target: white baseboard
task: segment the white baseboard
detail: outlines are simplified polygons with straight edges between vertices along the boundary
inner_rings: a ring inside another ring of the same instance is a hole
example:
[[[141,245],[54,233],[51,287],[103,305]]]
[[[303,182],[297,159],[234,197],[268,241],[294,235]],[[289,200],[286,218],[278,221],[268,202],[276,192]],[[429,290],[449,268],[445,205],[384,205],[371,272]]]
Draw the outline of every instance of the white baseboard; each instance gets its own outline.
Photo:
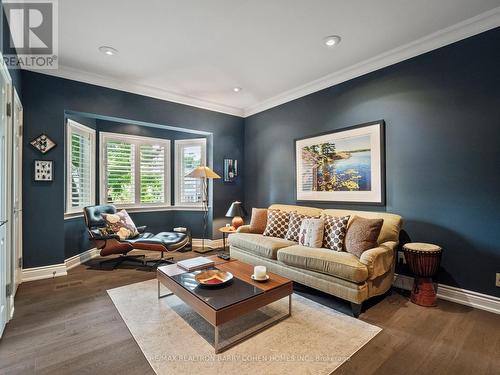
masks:
[[[53,265],[44,266],[24,269],[22,271],[22,282],[32,281],[57,277],[67,275],[67,271],[99,255],[99,250],[94,248],[82,253],[66,259],[64,263]]]
[[[96,257],[99,255],[99,249],[94,248],[71,257],[65,260],[65,262],[60,264],[52,265],[23,269],[22,274],[22,282],[38,280],[62,276],[67,275],[67,271]],[[206,251],[210,251],[218,248],[222,248],[224,240],[220,239],[213,240],[209,239],[205,239],[204,242]],[[202,239],[193,238],[193,245],[201,249],[202,243]]]
[[[45,266],[22,269],[22,281],[24,282],[44,279],[57,277],[62,276],[66,276],[67,272],[66,265],[63,263],[59,264]]]
[[[493,296],[454,287],[443,284],[438,284],[437,289],[437,297],[441,299],[480,309],[494,313],[500,314],[500,298]],[[407,290],[412,290],[414,278],[404,275],[395,274],[395,278],[393,284],[396,287]]]
[[[69,270],[81,264],[86,262],[91,259],[97,257],[99,254],[99,249],[94,248],[86,251],[80,254],[78,254],[65,260],[66,269]]]
[[[7,321],[9,321],[13,318],[15,309],[14,302],[14,295],[12,295],[8,298],[10,298],[10,304],[9,302],[10,310],[9,315],[7,319]]]

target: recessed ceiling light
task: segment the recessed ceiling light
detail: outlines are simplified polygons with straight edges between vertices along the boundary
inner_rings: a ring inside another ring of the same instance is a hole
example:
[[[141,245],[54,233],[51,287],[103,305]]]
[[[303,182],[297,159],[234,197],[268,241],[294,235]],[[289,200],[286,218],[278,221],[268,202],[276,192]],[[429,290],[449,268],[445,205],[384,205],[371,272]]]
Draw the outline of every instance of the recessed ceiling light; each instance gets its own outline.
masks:
[[[340,43],[341,39],[341,37],[337,35],[332,35],[334,36],[329,36],[324,38],[324,42],[327,47],[333,47]]]
[[[239,87],[234,87],[233,90],[236,94],[237,93],[241,91],[243,89]]]
[[[115,49],[111,47],[107,46],[102,46],[98,48],[100,52],[106,54],[104,55],[112,56],[118,54],[118,50]]]

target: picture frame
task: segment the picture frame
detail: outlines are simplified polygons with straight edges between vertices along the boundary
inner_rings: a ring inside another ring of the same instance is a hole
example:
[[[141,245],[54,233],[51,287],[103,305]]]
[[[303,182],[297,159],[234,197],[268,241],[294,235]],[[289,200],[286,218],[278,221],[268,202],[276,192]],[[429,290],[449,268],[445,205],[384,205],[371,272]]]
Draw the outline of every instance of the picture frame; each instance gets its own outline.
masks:
[[[385,205],[385,123],[383,119],[297,139],[295,139],[295,186],[297,202],[311,202],[334,203],[356,205]]]
[[[30,142],[31,145],[42,154],[45,154],[58,145],[47,135],[48,134],[42,133]]]
[[[34,160],[34,181],[41,182],[52,182],[53,180],[53,161],[49,160]]]
[[[224,158],[223,167],[224,168],[223,173],[223,182],[230,183],[235,181],[237,176],[238,176],[238,161],[235,159]]]

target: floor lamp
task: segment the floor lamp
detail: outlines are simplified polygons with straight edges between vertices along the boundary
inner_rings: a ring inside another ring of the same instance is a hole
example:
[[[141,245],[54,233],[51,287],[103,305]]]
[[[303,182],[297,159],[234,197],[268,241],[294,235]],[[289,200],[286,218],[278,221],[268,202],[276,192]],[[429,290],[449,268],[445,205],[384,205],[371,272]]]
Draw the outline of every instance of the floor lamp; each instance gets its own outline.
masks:
[[[202,247],[201,252],[205,253],[204,240],[207,234],[208,210],[209,197],[208,186],[208,179],[217,179],[222,178],[208,167],[204,166],[199,166],[184,177],[196,178],[200,178],[202,181],[202,202],[204,214],[203,215],[203,228]]]

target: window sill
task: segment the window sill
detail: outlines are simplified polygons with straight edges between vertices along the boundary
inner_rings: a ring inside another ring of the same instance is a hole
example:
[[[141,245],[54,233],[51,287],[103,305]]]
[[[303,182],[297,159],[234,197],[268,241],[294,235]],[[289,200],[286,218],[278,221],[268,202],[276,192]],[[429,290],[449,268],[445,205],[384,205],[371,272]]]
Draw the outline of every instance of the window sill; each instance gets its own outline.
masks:
[[[129,207],[131,208],[124,207],[120,207],[117,209],[124,209],[128,211],[133,213],[136,212],[146,212],[169,211],[203,211],[203,208],[200,206],[165,206],[163,207]]]
[[[192,211],[203,212],[204,210],[202,206],[191,206],[175,206],[153,207],[117,207],[117,210],[125,209],[126,211],[131,213],[140,212],[152,212],[175,211]],[[77,218],[83,218],[83,213],[79,212],[74,213],[64,213],[64,220],[69,220]],[[208,208],[211,209],[211,206]]]
[[[65,213],[64,216],[64,220],[68,220],[76,218],[83,218],[83,212],[76,212],[72,213]]]

